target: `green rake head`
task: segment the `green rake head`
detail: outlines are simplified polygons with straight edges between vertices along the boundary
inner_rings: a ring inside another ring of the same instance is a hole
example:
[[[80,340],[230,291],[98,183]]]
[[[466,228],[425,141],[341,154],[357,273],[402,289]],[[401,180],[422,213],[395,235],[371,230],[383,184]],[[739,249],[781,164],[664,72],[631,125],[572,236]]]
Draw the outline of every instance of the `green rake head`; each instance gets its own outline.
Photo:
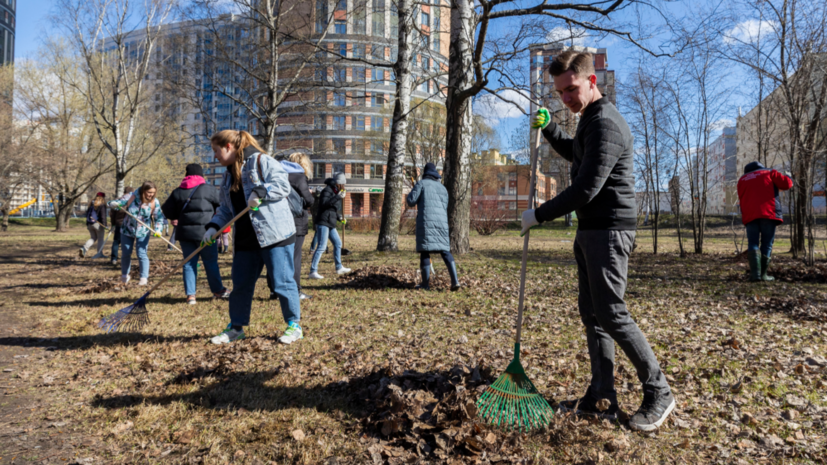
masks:
[[[520,362],[520,344],[516,343],[514,351],[514,358],[505,371],[496,381],[485,390],[477,403],[477,413],[486,423],[496,426],[502,426],[508,429],[515,429],[526,431],[542,428],[548,424],[553,414],[553,410],[528,378],[523,367]]]

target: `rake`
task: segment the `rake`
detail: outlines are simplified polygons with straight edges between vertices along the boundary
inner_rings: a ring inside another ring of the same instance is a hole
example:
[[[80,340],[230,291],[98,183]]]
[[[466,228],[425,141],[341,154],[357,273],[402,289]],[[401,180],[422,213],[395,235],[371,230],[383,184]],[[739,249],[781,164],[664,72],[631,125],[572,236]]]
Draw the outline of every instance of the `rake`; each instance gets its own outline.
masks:
[[[523,317],[529,238],[529,231],[525,235],[522,256],[518,314],[516,324],[516,337],[514,349],[514,358],[500,377],[484,391],[477,403],[477,413],[487,424],[525,431],[541,428],[548,424],[553,414],[553,410],[547,402],[539,393],[528,377],[520,361],[521,326]],[[535,143],[532,148],[529,199],[530,208],[534,208],[537,155],[540,139],[540,129],[536,133]]]
[[[129,216],[134,219],[137,223],[146,228],[150,231],[155,231],[139,219],[135,216],[128,212],[126,208],[123,208],[122,211]],[[177,247],[172,243],[170,241],[159,235],[160,236],[156,236],[168,244],[169,246],[182,253],[182,250]]]
[[[139,330],[149,323],[149,318],[146,306],[147,299],[149,295],[163,284],[178,270],[182,267],[202,250],[210,244],[202,242],[201,246],[181,261],[147,292],[131,305],[120,310],[106,317],[102,318],[98,325],[106,333],[111,333],[121,331],[135,331]],[[235,223],[240,217],[248,212],[251,208],[248,206],[234,217],[226,224],[218,229],[216,233],[211,236],[211,243],[225,229]]]

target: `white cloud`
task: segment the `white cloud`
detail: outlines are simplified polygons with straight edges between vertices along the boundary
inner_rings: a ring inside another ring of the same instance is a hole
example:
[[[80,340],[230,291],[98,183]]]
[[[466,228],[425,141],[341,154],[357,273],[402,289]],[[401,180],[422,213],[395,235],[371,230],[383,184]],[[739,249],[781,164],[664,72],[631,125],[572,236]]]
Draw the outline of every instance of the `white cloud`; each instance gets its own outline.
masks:
[[[495,125],[504,119],[520,117],[524,116],[529,110],[529,99],[522,93],[518,91],[509,89],[503,91],[498,94],[502,99],[490,94],[486,94],[476,99],[474,103],[474,113],[479,116],[483,117],[489,125]]]
[[[585,46],[587,37],[589,39],[589,35],[585,29],[579,28],[556,27],[549,31],[546,36],[546,40],[549,42],[561,42],[566,45]]]
[[[775,32],[778,23],[774,21],[750,19],[741,22],[729,30],[725,32],[723,40],[726,44],[745,43],[753,43],[761,37],[767,37]]]
[[[720,119],[711,123],[709,127],[710,131],[716,131],[721,130],[727,127],[731,127],[735,126],[735,122],[731,119]]]

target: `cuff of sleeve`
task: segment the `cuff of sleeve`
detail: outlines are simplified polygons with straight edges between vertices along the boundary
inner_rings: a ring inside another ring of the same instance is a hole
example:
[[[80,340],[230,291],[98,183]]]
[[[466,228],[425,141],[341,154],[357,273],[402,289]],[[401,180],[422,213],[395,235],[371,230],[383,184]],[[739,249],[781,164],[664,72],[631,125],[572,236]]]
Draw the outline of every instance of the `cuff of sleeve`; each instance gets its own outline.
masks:
[[[267,191],[265,187],[263,186],[257,186],[253,188],[252,192],[256,193],[256,194],[259,198],[263,200],[266,196],[267,195]]]

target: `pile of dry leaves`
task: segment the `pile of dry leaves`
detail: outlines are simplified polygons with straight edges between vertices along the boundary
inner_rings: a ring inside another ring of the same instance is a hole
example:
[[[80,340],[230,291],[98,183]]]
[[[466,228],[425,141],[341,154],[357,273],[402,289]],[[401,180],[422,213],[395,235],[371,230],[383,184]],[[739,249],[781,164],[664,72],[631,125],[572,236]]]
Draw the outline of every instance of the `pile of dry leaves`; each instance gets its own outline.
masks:
[[[522,434],[494,429],[477,421],[475,402],[493,379],[490,369],[459,364],[447,371],[422,373],[408,370],[397,376],[389,376],[385,373],[379,372],[365,378],[364,387],[358,393],[360,398],[367,399],[370,414],[362,421],[366,430],[375,434],[374,438],[364,438],[366,442],[372,442],[367,448],[373,463],[409,463],[419,458],[445,460],[449,462],[464,463],[463,457],[481,456],[484,452],[490,461],[519,454],[521,450]]]
[[[376,266],[365,266],[339,278],[340,282],[336,287],[347,288],[380,290],[390,288],[402,289],[415,287],[420,281],[419,270],[401,267],[380,265]],[[430,276],[430,288],[450,288],[450,280],[447,273],[435,273]]]
[[[762,311],[767,312],[777,312],[787,314],[793,319],[798,320],[827,322],[827,308],[823,302],[812,301],[803,297],[796,297],[787,296],[783,297],[771,297],[758,299],[755,306]]]
[[[800,260],[791,260],[778,263],[774,260],[773,264],[770,267],[770,274],[780,281],[793,282],[827,283],[827,263],[821,262],[817,262],[812,266],[808,266]]]

